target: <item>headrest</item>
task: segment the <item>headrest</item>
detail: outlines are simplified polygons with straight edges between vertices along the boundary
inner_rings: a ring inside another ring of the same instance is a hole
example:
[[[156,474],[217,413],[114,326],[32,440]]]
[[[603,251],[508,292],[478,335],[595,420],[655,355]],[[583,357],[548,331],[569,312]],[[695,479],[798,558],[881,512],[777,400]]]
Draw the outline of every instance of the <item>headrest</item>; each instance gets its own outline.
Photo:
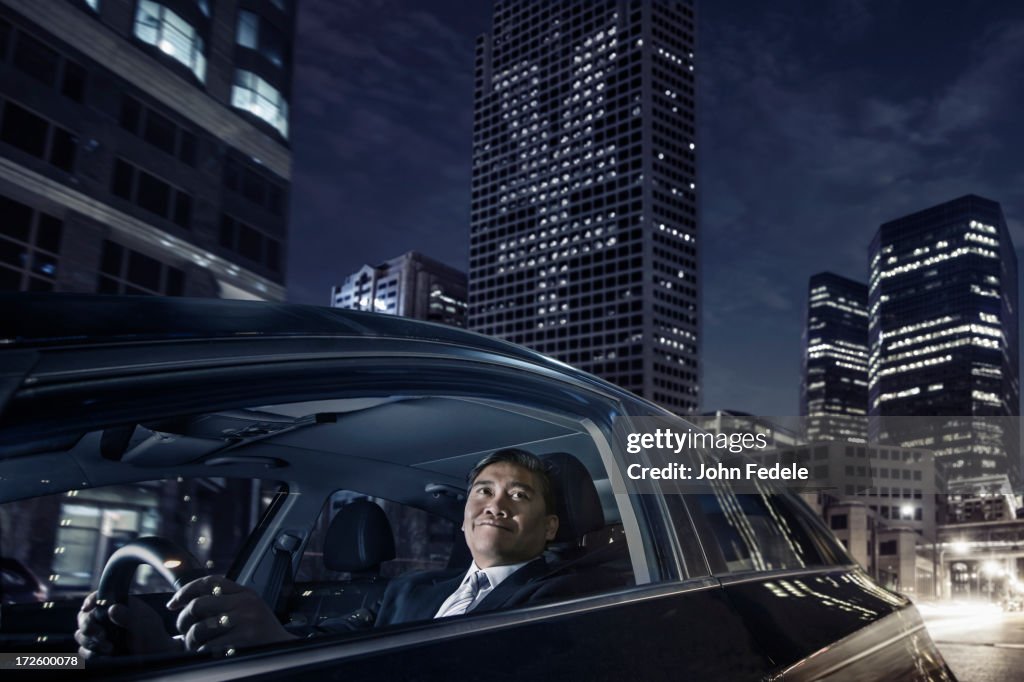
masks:
[[[377,504],[365,499],[358,499],[340,508],[332,521],[325,538],[323,552],[324,564],[328,570],[346,572],[363,572],[377,569],[381,563],[395,558],[394,538],[391,526],[383,510]]]
[[[559,518],[559,528],[553,542],[579,544],[587,533],[603,528],[605,521],[599,495],[592,478],[584,465],[574,456],[568,453],[552,453],[539,456],[549,466],[549,473],[556,501],[556,512]]]

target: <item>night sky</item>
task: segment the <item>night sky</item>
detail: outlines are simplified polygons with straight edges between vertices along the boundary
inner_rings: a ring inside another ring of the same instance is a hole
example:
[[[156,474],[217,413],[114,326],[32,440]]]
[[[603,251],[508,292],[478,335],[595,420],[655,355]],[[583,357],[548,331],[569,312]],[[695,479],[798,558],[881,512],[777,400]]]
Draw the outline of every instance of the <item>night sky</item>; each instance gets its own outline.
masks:
[[[798,413],[801,336],[809,276],[824,269],[867,282],[867,245],[881,223],[971,192],[1001,202],[1021,259],[1024,233],[1024,3],[1016,1],[877,0],[720,0],[698,4],[698,190],[703,247],[704,409],[735,409],[762,415],[790,415]],[[461,269],[468,267],[473,48],[476,35],[490,30],[490,3],[485,0],[300,0],[291,124],[294,159],[288,286],[291,301],[327,305],[331,287],[358,268],[414,249]]]

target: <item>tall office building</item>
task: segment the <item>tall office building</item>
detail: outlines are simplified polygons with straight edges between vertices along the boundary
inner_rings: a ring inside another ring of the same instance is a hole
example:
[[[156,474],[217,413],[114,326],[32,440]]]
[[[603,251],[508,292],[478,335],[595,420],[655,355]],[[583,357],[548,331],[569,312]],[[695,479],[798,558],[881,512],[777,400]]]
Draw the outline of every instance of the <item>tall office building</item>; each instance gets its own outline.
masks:
[[[932,449],[952,486],[958,480],[1006,474],[1016,482],[1019,471],[1016,416],[1019,412],[1018,287],[1016,257],[1000,204],[972,194],[881,225],[871,244],[869,298],[870,323],[869,410],[872,415],[917,417],[913,420],[890,420],[888,437],[904,444]],[[976,418],[957,420],[953,416]]]
[[[290,165],[288,118],[295,11],[293,0],[0,0],[0,290],[127,293],[283,299]]]
[[[805,417],[806,437],[809,442],[838,441],[865,443],[867,438],[868,376],[868,286],[825,271],[812,276],[809,283],[809,297],[804,338],[801,391],[801,415]]]
[[[467,278],[465,273],[416,252],[409,252],[377,266],[366,265],[345,279],[344,284],[331,288],[331,307],[370,311],[442,323],[460,327],[466,327],[467,289]]]
[[[556,2],[496,0],[491,32],[477,41],[474,102],[469,324],[472,329],[525,345],[607,379],[682,414],[696,410],[699,400],[700,288],[696,182],[694,76],[694,6],[689,0],[564,0]]]

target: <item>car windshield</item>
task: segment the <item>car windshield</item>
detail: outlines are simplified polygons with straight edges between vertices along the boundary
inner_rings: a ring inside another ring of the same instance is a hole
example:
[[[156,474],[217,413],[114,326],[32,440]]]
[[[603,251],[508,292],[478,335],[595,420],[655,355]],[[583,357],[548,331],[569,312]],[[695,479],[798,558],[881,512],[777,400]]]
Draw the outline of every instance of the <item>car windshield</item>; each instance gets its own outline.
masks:
[[[101,571],[112,554],[129,542],[144,536],[164,536],[190,552],[210,573],[227,573],[281,484],[263,480],[177,477],[165,479],[73,490],[0,505],[0,553],[5,563],[2,597],[5,604],[45,601],[78,601],[97,588]],[[132,589],[134,593],[167,592],[172,588],[150,566],[141,566],[135,574]],[[26,589],[35,575],[40,583],[33,589]]]

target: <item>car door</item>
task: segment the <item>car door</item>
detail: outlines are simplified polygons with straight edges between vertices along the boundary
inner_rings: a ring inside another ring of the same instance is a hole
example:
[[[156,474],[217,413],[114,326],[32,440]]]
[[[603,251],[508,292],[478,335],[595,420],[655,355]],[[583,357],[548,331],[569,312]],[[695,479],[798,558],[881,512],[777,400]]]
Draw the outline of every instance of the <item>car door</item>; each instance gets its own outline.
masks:
[[[602,470],[596,459],[576,450],[600,489],[611,494],[615,504],[626,505],[610,525],[621,530],[634,567],[633,584],[519,609],[407,624],[331,638],[312,638],[301,645],[279,646],[263,651],[240,652],[234,658],[162,673],[188,680],[201,673],[205,679],[275,678],[301,675],[333,680],[523,679],[642,679],[759,680],[771,666],[718,582],[710,574],[692,528],[672,523],[664,500],[657,496],[615,496],[608,479],[615,471]],[[603,449],[604,430],[596,429],[597,450]],[[605,401],[611,415],[622,408]]]
[[[788,492],[757,485],[752,491],[735,492],[729,482],[717,482],[708,493],[685,496],[685,505],[702,538],[709,561],[733,608],[738,612],[757,649],[771,661],[772,674],[780,679],[886,680],[890,679],[947,680],[952,678],[909,599],[877,585],[845,552],[800,499]]]

